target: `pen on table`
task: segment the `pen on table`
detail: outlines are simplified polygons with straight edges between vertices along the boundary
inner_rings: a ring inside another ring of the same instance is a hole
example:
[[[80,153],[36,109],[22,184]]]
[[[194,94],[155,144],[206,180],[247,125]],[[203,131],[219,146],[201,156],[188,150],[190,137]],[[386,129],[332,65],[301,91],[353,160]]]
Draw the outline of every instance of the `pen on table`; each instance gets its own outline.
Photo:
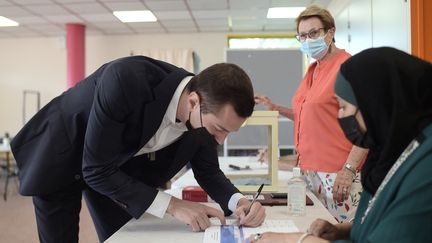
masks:
[[[231,164],[229,164],[229,168],[231,168],[235,170],[246,170],[250,169],[250,166],[246,165],[245,167],[242,167]]]
[[[229,163],[229,168],[231,168],[237,170],[241,170],[241,167],[239,166],[234,165],[230,164]]]
[[[259,196],[263,188],[264,184],[263,182],[259,188],[252,201],[246,212],[246,215],[249,213],[251,208],[253,204]]]

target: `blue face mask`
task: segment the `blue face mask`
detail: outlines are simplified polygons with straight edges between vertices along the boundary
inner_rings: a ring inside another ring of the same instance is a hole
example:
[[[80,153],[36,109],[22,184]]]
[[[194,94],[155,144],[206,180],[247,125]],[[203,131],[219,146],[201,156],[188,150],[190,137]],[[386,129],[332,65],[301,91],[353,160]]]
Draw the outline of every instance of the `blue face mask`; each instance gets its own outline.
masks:
[[[325,41],[325,36],[323,36],[316,39],[311,39],[309,38],[302,42],[301,51],[306,54],[311,58],[318,60],[322,59],[327,53],[329,47],[328,46]]]

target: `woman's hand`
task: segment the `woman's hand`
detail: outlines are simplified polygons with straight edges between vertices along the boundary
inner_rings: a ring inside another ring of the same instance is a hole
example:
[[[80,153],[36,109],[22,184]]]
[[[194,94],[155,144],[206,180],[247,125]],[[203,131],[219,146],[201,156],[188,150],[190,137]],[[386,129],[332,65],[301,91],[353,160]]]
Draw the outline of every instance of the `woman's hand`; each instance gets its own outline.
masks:
[[[299,158],[298,159],[298,154],[294,154],[290,155],[286,155],[279,158],[279,161],[278,166],[280,170],[288,171],[292,171],[293,169],[293,167],[297,167]]]
[[[269,110],[275,110],[276,106],[274,103],[272,103],[271,99],[266,96],[257,95],[253,98],[255,98],[255,102],[256,104],[260,104],[264,106]]]
[[[268,164],[268,152],[267,148],[262,149],[258,150],[257,160],[258,162]]]
[[[253,98],[255,98],[255,102],[256,104],[260,104],[264,106],[269,110],[272,111],[278,111],[280,115],[284,116],[290,119],[290,120],[294,120],[294,113],[292,109],[284,106],[280,104],[276,104],[272,102],[270,98],[269,98],[265,96],[257,95]]]
[[[337,173],[335,181],[333,187],[332,191],[334,200],[339,203],[344,201],[348,199],[350,194],[351,188],[351,186],[353,182],[354,177],[353,173],[345,169],[343,169],[338,172]]]
[[[329,222],[325,220],[321,219],[316,219],[311,225],[309,229],[309,232],[313,235],[330,241],[339,239],[339,232],[337,227]]]
[[[325,220],[321,219],[316,219],[311,225],[308,231],[314,236],[327,240],[331,241],[340,240],[345,240],[349,239],[350,234],[352,226],[352,224],[350,221],[349,223],[333,224]]]
[[[298,154],[295,154],[291,155],[286,155],[279,158],[278,162],[278,166],[279,170],[290,171],[292,171],[293,167],[299,166],[298,165]],[[257,157],[257,161],[261,163],[268,164],[268,152],[267,148],[265,149],[259,149]]]
[[[298,242],[298,241],[303,234],[303,233],[299,232],[295,233],[280,233],[270,232],[266,232],[262,234],[255,234],[250,236],[249,238],[249,242],[254,243],[293,243]],[[328,241],[324,239],[319,238],[312,235],[307,235],[302,242],[307,243],[305,242],[324,243],[324,242],[328,243]]]
[[[264,232],[266,233],[258,234],[254,234],[250,236],[249,237],[249,242],[254,243],[278,243],[293,242],[297,242],[297,241],[302,234],[303,233],[282,233],[268,232]]]

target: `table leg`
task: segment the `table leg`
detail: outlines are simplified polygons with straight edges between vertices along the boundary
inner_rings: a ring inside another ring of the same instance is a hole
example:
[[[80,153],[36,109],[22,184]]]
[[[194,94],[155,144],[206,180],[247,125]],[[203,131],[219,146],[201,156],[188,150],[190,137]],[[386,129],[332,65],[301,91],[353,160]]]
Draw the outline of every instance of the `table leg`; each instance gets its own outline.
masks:
[[[9,179],[11,173],[10,172],[10,167],[9,152],[6,152],[6,169],[5,167],[6,175],[6,179],[5,183],[4,194],[3,196],[5,201],[7,200],[7,191],[8,187]]]

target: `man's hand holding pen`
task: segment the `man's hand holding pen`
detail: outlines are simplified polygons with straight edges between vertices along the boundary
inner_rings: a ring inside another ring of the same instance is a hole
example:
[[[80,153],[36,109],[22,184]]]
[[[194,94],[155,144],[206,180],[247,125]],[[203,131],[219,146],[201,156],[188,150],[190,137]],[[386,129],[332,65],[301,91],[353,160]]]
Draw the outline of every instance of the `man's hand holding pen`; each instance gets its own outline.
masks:
[[[262,188],[262,186],[261,186],[254,198],[255,199],[251,202],[245,198],[240,199],[235,213],[239,219],[240,226],[241,225],[252,227],[256,227],[261,225],[264,221],[266,215],[265,212],[265,208],[258,202],[256,200],[260,193]]]

